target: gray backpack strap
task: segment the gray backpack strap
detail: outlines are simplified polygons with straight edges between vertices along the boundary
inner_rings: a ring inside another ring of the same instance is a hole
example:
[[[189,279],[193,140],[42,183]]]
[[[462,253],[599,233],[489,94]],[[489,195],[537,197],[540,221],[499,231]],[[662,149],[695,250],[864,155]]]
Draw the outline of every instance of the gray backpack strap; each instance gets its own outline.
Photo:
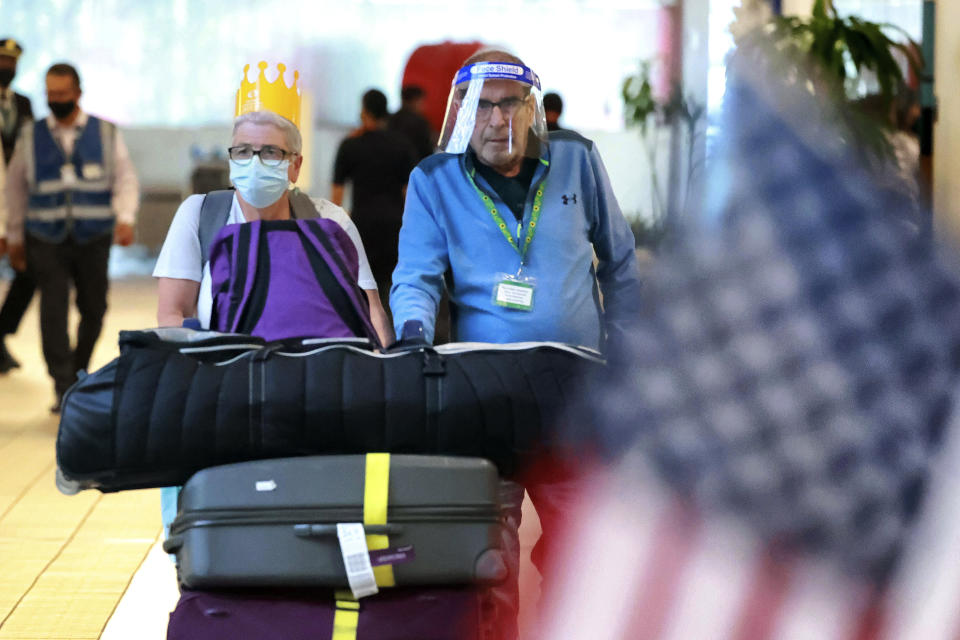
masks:
[[[219,230],[226,225],[230,212],[234,195],[234,190],[219,190],[210,192],[205,195],[201,207],[198,228],[198,235],[200,243],[202,261],[200,265],[206,265],[209,260],[210,248],[213,240]]]
[[[234,190],[219,190],[210,192],[205,195],[201,207],[198,231],[201,249],[202,265],[206,265],[209,260],[210,248],[213,240],[221,228],[227,224],[234,194]],[[289,193],[292,218],[299,219],[319,218],[320,215],[310,197],[295,187]]]
[[[321,217],[315,205],[310,197],[296,187],[288,191],[291,210],[291,217],[295,219],[308,219]]]

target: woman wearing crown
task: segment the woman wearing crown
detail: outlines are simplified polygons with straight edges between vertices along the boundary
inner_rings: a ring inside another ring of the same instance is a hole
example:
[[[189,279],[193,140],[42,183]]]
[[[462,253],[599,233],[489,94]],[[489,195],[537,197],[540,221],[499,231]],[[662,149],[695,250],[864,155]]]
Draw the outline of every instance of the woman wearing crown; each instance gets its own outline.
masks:
[[[210,329],[213,301],[211,288],[210,251],[213,236],[224,225],[265,220],[317,217],[330,219],[341,226],[355,247],[358,259],[357,283],[366,295],[372,323],[382,345],[393,342],[393,330],[383,309],[358,231],[344,210],[326,200],[309,198],[288,188],[297,180],[302,164],[302,139],[299,129],[301,100],[295,71],[293,85],[289,88],[282,77],[286,66],[278,64],[278,77],[272,84],[265,78],[266,62],[260,62],[257,80],[248,83],[249,64],[245,67],[243,80],[237,94],[237,105],[231,145],[229,149],[231,181],[236,190],[190,195],[180,206],[170,226],[153,274],[158,280],[158,326],[179,326],[199,323],[201,328]],[[178,488],[168,487],[161,492],[162,521],[167,528],[176,514]],[[290,202],[295,194],[296,207]]]
[[[236,112],[231,145],[228,150],[230,161],[230,179],[235,188],[235,192],[213,192],[207,195],[191,195],[181,204],[170,227],[153,274],[158,280],[158,321],[160,326],[181,326],[185,319],[197,317],[202,328],[210,328],[212,300],[209,261],[209,244],[216,231],[224,225],[262,220],[319,217],[333,220],[341,226],[356,248],[359,260],[357,283],[364,290],[370,309],[370,316],[381,343],[388,344],[393,341],[393,331],[382,306],[358,231],[344,210],[326,200],[306,198],[288,187],[297,180],[303,162],[300,123],[301,97],[297,82],[300,75],[295,70],[291,87],[284,80],[285,65],[277,64],[277,79],[270,83],[266,77],[267,62],[259,62],[259,76],[252,82],[248,81],[249,64],[236,95]],[[291,195],[296,195],[297,211],[291,204]]]

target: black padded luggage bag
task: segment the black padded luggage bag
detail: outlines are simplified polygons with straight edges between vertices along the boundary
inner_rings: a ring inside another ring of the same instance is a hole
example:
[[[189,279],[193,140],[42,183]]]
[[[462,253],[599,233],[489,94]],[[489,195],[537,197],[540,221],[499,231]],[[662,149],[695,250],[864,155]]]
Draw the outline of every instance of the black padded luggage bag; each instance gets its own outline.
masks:
[[[556,343],[454,344],[396,352],[377,353],[362,339],[309,339],[268,344],[248,336],[176,329],[120,332],[120,358],[72,386],[65,395],[56,447],[62,488],[114,490],[181,485],[195,472],[211,466],[250,460],[301,455],[382,452],[472,456],[491,460],[503,476],[512,477],[529,458],[551,450],[567,422],[590,423],[580,403],[591,395],[590,384],[603,362],[595,351]]]
[[[177,555],[180,582],[187,589],[250,587],[349,587],[337,536],[336,523],[365,523],[365,497],[370,495],[368,468],[371,464],[364,455],[315,456],[255,461],[214,467],[199,472],[186,483],[180,495],[179,510],[163,549]],[[405,455],[380,456],[380,482],[386,495],[374,496],[386,502],[386,522],[364,524],[365,534],[389,537],[385,558],[398,558],[392,565],[393,586],[477,584],[493,584],[505,579],[508,570],[500,549],[502,531],[497,499],[498,474],[490,462],[477,458]]]

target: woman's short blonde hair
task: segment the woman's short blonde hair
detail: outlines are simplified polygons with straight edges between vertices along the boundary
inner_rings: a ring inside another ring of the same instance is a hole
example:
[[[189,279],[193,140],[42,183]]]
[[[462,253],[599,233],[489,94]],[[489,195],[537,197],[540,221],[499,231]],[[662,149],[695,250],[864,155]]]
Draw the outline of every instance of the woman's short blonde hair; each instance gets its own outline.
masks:
[[[234,121],[233,134],[235,136],[239,127],[243,124],[247,123],[258,124],[269,124],[274,126],[280,130],[283,134],[289,151],[300,155],[302,148],[302,137],[297,127],[289,120],[271,111],[262,110],[264,111],[257,111],[249,112],[237,117]]]

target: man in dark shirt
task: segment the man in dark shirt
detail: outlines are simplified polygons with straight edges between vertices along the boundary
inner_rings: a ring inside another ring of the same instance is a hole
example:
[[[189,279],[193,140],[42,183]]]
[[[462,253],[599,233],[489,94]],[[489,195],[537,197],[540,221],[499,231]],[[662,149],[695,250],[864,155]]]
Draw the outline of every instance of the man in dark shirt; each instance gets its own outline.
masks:
[[[543,102],[544,110],[548,131],[564,130],[559,124],[559,119],[562,114],[563,108],[563,102],[561,96],[554,92],[550,92],[543,95]]]
[[[408,139],[417,151],[417,162],[433,153],[436,145],[436,137],[427,119],[423,116],[422,112],[425,95],[421,87],[414,85],[404,86],[401,92],[402,105],[400,110],[389,117],[388,124],[388,129],[398,132]]]
[[[14,92],[10,87],[16,73],[17,61],[23,50],[13,38],[0,39],[0,138],[2,142],[4,166],[8,165],[12,156],[17,137],[23,124],[34,119],[30,100],[27,96]],[[35,292],[36,284],[32,276],[26,271],[16,271],[0,312],[0,373],[5,373],[21,365],[10,353],[5,346],[6,335],[15,333],[24,314]],[[6,251],[5,218],[0,225],[0,258]]]
[[[331,201],[341,206],[343,200],[345,183],[352,183],[352,205],[350,213],[363,241],[384,308],[388,308],[392,272],[397,262],[397,247],[402,218],[405,190],[409,175],[417,161],[415,150],[408,140],[396,132],[387,130],[387,101],[383,92],[373,89],[364,94],[362,100],[361,119],[362,125],[358,132],[342,141],[335,160]]]
[[[532,158],[522,158],[519,172],[514,177],[506,177],[492,167],[477,160],[475,151],[471,148],[467,152],[475,163],[477,173],[483,177],[503,200],[509,208],[518,222],[522,220],[524,209],[532,181],[540,160]]]

